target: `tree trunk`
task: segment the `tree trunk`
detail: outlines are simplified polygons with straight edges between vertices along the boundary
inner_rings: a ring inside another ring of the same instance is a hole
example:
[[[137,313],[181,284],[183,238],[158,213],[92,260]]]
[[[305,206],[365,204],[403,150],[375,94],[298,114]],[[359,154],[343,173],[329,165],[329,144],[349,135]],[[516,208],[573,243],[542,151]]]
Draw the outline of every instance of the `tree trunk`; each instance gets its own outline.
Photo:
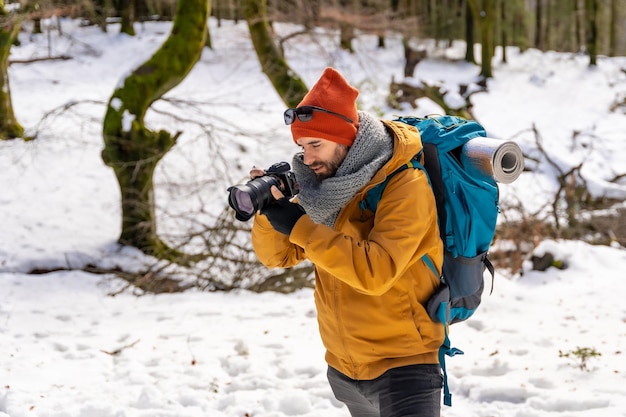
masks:
[[[340,30],[340,48],[354,54],[354,50],[352,45],[352,41],[355,36],[354,31],[354,27],[351,23],[347,22],[339,22]]]
[[[617,38],[618,22],[619,14],[617,4],[617,0],[611,0],[610,7],[611,13],[610,13],[609,36],[609,48],[608,55],[611,57],[615,57],[617,53]]]
[[[142,22],[150,19],[151,14],[147,4],[146,0],[134,0],[134,12],[135,20]]]
[[[210,4],[207,0],[179,0],[171,33],[159,50],[146,62],[132,72],[114,92],[109,102],[103,125],[104,149],[102,153],[102,160],[114,170],[120,186],[122,210],[122,228],[119,243],[136,247],[146,253],[162,258],[177,260],[177,255],[158,237],[156,223],[153,178],[155,168],[164,155],[175,145],[179,133],[173,135],[163,130],[158,132],[150,131],[144,124],[145,113],[151,104],[177,85],[184,79],[199,59],[205,43],[207,21]]]
[[[339,27],[340,31],[340,48],[354,54],[352,42],[355,37],[355,25],[354,16],[356,16],[357,7],[354,0],[339,0],[338,4],[340,15]]]
[[[15,117],[10,93],[8,71],[10,49],[17,37],[20,29],[20,21],[4,13],[4,9],[0,6],[0,140],[17,138],[23,136],[24,131],[22,127],[17,121]]]
[[[492,59],[494,54],[495,42],[494,38],[495,36],[494,29],[496,18],[496,9],[495,4],[496,0],[483,0],[484,10],[484,14],[481,23],[481,40],[482,46],[481,51],[481,76],[488,78],[493,77],[492,68]]]
[[[493,77],[492,70],[492,61],[494,46],[494,29],[496,14],[495,0],[468,0],[475,21],[480,22],[481,46],[481,71],[480,76],[487,78]]]
[[[134,27],[135,17],[135,0],[117,0],[117,11],[121,18],[121,22],[120,33],[124,33],[131,36],[135,35]]]
[[[377,38],[378,42],[377,43],[377,48],[382,49],[386,48],[385,47],[385,36],[383,35],[378,35]]]
[[[212,42],[212,40],[210,28],[207,21],[206,33],[205,46],[209,49],[213,49]]]
[[[543,50],[543,39],[542,34],[543,36],[542,26],[543,20],[542,13],[543,9],[541,0],[536,0],[535,21],[535,47],[540,50]]]
[[[514,3],[515,11],[513,19],[514,19],[513,28],[513,44],[519,46],[521,53],[527,50],[529,46],[529,41],[527,36],[528,28],[528,17],[522,0],[516,0]]]
[[[583,37],[584,29],[583,19],[582,15],[578,0],[572,0],[574,10],[575,22],[575,48],[576,48],[575,52],[580,52],[584,50],[584,35]]]
[[[470,6],[468,1],[466,4],[465,17],[465,34],[466,46],[465,61],[474,64],[476,63],[474,52],[474,17]]]
[[[108,14],[107,9],[107,5],[105,0],[94,0],[94,20],[96,24],[100,27],[103,32],[107,32],[107,20]]]
[[[586,41],[588,56],[589,54],[589,66],[597,66],[597,47],[598,43],[597,24],[599,4],[597,0],[586,0],[587,33]]]
[[[545,22],[544,27],[544,34],[542,38],[543,40],[543,50],[553,50],[553,30],[552,30],[555,24],[553,20],[552,10],[553,8],[552,2],[548,1],[545,6],[544,11],[545,18],[544,19]]]
[[[423,59],[427,58],[427,53],[426,49],[415,49],[410,46],[409,40],[407,37],[403,37],[402,41],[404,52],[405,59],[404,72],[404,77],[413,77],[416,67]]]
[[[508,14],[507,9],[509,3],[505,1],[501,1],[500,4],[501,9],[500,22],[501,43],[502,51],[502,62],[506,63],[508,62],[507,55],[507,48],[509,40],[508,35],[509,27],[510,27],[507,21]]]
[[[270,81],[285,104],[289,107],[296,107],[308,91],[308,89],[302,80],[288,65],[285,59],[273,39],[268,26],[266,12],[266,4],[265,0],[244,0],[244,15],[249,27],[250,35],[263,71]]]

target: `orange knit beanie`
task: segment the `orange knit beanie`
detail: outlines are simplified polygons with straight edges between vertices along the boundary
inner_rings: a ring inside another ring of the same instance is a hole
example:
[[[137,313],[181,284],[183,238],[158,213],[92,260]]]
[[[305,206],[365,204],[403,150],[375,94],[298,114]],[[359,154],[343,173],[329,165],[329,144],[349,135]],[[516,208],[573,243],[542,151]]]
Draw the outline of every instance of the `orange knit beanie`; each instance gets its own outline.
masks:
[[[298,106],[316,106],[342,115],[352,120],[352,123],[336,115],[318,111],[313,111],[313,117],[310,121],[302,122],[297,119],[291,124],[291,130],[294,142],[303,137],[313,137],[326,139],[341,144],[351,146],[355,139],[358,125],[358,118],[356,100],[359,92],[355,87],[351,86],[341,74],[333,68],[327,67],[320,78],[305,96]]]

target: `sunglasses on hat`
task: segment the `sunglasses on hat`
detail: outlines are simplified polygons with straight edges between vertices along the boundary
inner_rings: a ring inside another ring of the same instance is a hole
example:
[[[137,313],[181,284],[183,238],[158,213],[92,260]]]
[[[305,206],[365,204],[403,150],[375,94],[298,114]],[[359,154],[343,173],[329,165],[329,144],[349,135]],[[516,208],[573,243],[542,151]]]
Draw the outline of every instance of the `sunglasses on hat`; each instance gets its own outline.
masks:
[[[302,106],[297,108],[291,108],[287,109],[284,113],[284,120],[286,125],[290,125],[294,123],[296,118],[302,122],[307,122],[313,120],[313,113],[316,111],[322,112],[334,115],[341,118],[350,123],[355,123],[351,119],[343,115],[320,107],[314,106]]]

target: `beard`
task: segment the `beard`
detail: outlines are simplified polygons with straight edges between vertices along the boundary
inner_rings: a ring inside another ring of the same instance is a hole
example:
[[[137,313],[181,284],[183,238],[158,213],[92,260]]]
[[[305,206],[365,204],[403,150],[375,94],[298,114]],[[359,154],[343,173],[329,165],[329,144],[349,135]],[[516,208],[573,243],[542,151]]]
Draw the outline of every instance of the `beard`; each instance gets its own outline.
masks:
[[[315,173],[318,184],[319,183],[326,179],[334,176],[344,160],[348,150],[348,146],[338,146],[335,151],[331,160],[327,161],[316,161],[309,166],[323,167],[323,170]]]

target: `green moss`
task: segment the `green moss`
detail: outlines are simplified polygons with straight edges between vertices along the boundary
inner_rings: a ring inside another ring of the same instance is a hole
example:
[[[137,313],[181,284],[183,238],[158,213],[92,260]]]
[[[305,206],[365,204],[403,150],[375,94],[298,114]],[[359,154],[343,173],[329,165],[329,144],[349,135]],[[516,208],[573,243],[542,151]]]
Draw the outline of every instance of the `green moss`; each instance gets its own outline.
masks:
[[[288,65],[284,57],[271,36],[266,14],[266,4],[265,0],[260,1],[256,0],[246,0],[244,3],[244,12],[248,24],[250,35],[263,71],[272,83],[277,92],[285,104],[289,107],[296,107],[308,91],[308,89],[304,83]]]
[[[12,139],[24,136],[24,129],[16,120],[13,109],[10,90],[8,72],[8,60],[10,49],[18,35],[21,21],[9,18],[2,18],[0,21],[0,116],[0,139]]]
[[[151,104],[182,81],[191,70],[200,57],[205,42],[208,5],[207,0],[180,0],[170,36],[151,58],[129,75],[121,87],[114,91],[105,115],[103,126],[103,137],[105,146],[102,152],[102,160],[114,170],[120,186],[122,205],[122,230],[119,241],[124,244],[132,245],[149,254],[170,259],[182,259],[182,255],[168,247],[157,235],[154,207],[154,194],[153,177],[156,166],[163,157],[176,143],[179,133],[173,135],[165,130],[153,131],[147,128],[144,123],[145,113]],[[124,131],[124,120],[132,116],[131,126]]]

